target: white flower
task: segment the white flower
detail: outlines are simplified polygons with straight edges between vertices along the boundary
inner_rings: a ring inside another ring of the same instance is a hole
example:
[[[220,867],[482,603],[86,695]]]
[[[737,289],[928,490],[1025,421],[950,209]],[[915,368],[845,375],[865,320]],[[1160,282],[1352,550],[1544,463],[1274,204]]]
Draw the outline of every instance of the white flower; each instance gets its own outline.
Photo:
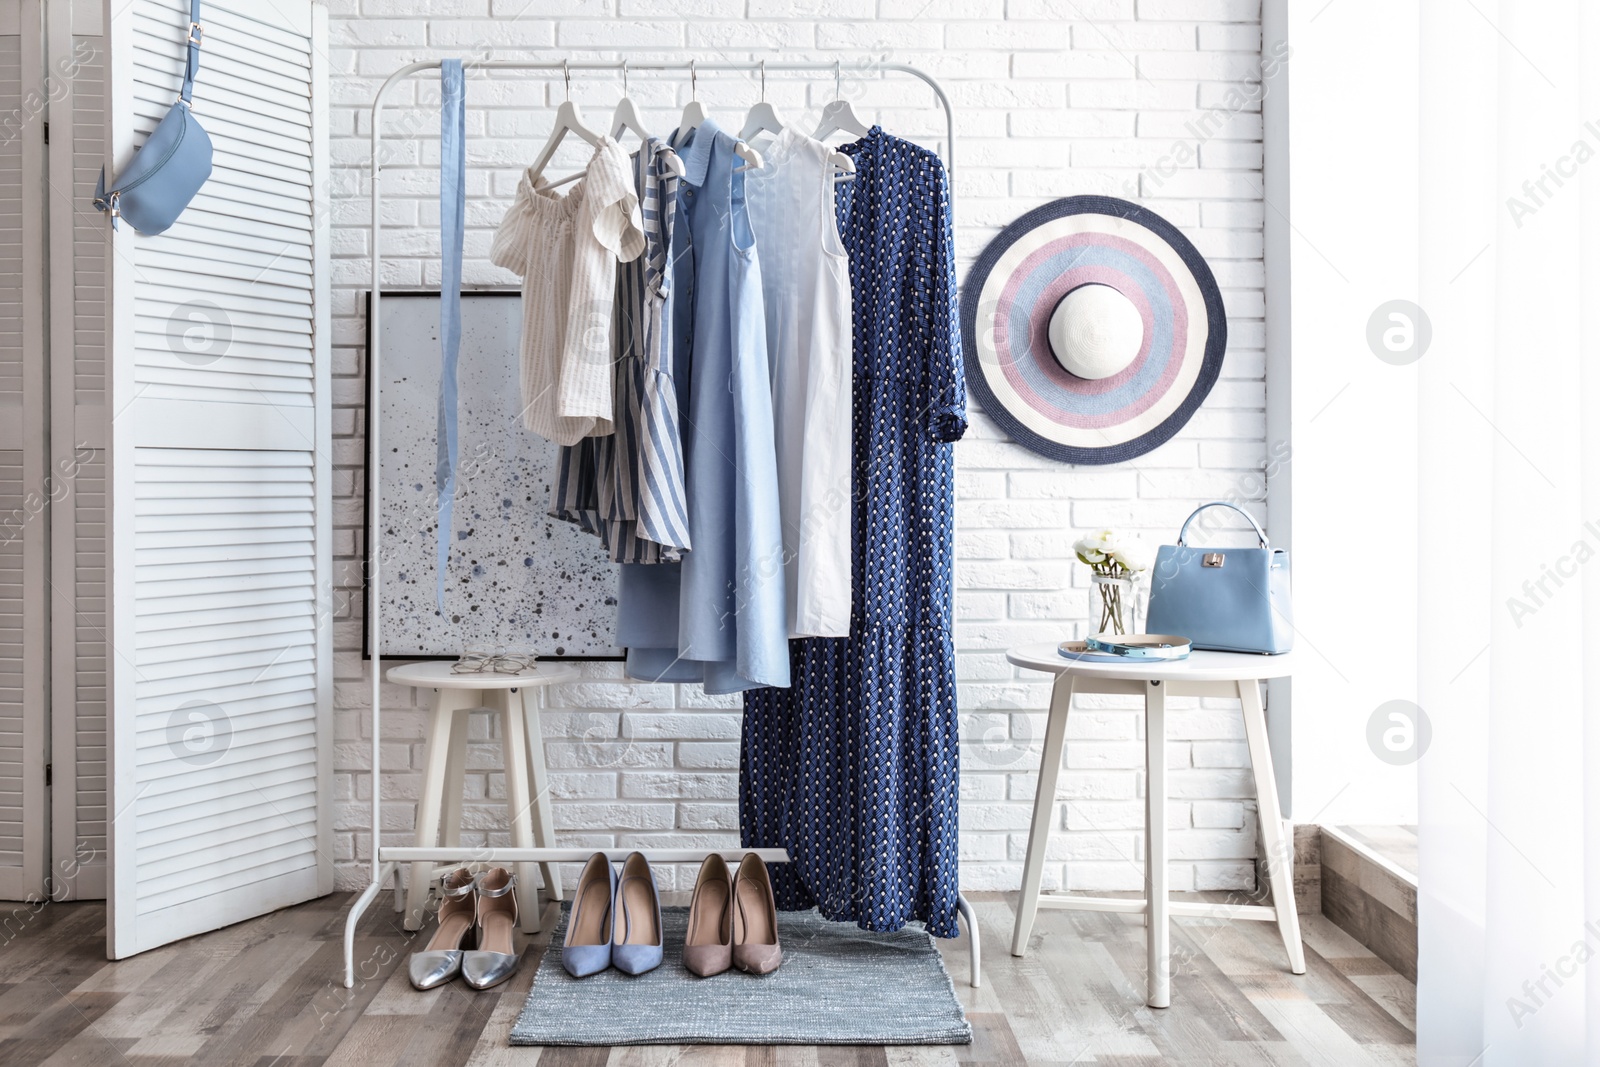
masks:
[[[1140,572],[1149,568],[1149,558],[1143,545],[1136,540],[1130,540],[1120,543],[1117,549],[1112,555],[1113,562],[1118,563],[1130,572]]]
[[[1075,541],[1072,547],[1078,559],[1101,573],[1134,574],[1148,569],[1150,563],[1144,547],[1138,538],[1121,534],[1111,529],[1099,529]]]

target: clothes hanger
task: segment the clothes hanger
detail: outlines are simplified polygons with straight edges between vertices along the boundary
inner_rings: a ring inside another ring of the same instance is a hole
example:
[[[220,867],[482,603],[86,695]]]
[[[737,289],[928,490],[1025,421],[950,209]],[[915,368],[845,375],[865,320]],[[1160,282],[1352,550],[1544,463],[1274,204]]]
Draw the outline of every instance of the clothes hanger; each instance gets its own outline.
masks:
[[[681,142],[682,138],[702,124],[707,118],[706,110],[698,98],[696,59],[690,61],[691,82],[691,100],[685,108],[678,128],[672,139]],[[764,159],[757,150],[740,140],[736,146],[736,155],[745,161],[745,165],[736,169],[740,172],[764,167]]]
[[[823,140],[837,132],[851,133],[863,137],[868,135],[870,128],[856,113],[851,102],[842,98],[842,82],[840,60],[835,61],[835,99],[824,106],[818,130],[813,136],[818,140]]]
[[[765,95],[766,80],[765,59],[760,63],[760,100],[749,111],[744,125],[738,134],[739,140],[748,141],[762,132],[767,132],[775,135],[781,133],[786,125],[771,104],[767,102]]]
[[[619,139],[624,132],[630,131],[637,135],[642,142],[647,142],[651,136],[643,124],[636,107],[629,94],[628,65],[625,59],[622,64],[624,94],[614,111],[610,135],[613,140]],[[670,173],[680,178],[687,172],[684,165],[675,152],[669,147],[663,146],[660,150],[664,164]]]
[[[742,143],[763,132],[778,134],[785,128],[785,124],[772,105],[767,102],[765,96],[765,60],[760,65],[761,100],[750,109],[745,125],[739,135]],[[852,180],[856,169],[854,161],[849,155],[837,150],[829,150],[828,162],[841,173],[834,176],[835,183]],[[741,171],[755,169],[754,165],[737,168]]]
[[[602,141],[602,136],[586,128],[579,107],[570,99],[570,71],[567,61],[562,60],[566,97],[558,108],[552,133],[543,150],[527,170],[527,177],[531,183],[537,180],[567,134],[572,133],[592,146],[599,147]],[[553,188],[582,177],[582,171],[551,183],[547,183],[546,188]]]
[[[674,139],[680,138],[696,128],[704,122],[707,116],[705,109],[698,99],[696,59],[690,62],[691,84],[691,99],[684,109]]]
[[[629,76],[627,60],[623,60],[622,65],[623,95],[613,113],[610,135],[613,139],[619,139],[624,132],[630,131],[637,135],[641,141],[647,141],[650,135],[643,124],[636,107],[629,94]]]

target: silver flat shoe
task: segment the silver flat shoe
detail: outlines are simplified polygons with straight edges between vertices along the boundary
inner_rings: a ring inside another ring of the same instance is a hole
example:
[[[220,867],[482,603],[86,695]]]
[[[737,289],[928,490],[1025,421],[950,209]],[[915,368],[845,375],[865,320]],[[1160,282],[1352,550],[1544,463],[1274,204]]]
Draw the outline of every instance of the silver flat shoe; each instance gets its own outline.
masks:
[[[460,972],[463,958],[462,946],[473,932],[476,918],[476,904],[473,898],[474,877],[467,869],[461,868],[447,875],[441,884],[443,898],[438,911],[438,928],[425,949],[412,955],[409,962],[409,976],[414,987],[420,990],[430,990],[450,981]]]
[[[518,920],[518,908],[515,892],[515,877],[506,868],[496,867],[483,872],[476,880],[477,930],[477,948],[463,953],[461,972],[466,984],[482,991],[508,979],[516,972],[520,958],[514,947],[514,935]]]

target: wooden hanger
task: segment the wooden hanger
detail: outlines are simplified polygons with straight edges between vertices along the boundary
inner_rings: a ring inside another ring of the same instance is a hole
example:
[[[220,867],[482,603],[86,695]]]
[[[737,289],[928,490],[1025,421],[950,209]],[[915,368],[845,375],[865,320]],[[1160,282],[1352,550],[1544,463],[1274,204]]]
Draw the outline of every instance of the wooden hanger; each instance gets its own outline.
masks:
[[[765,100],[765,60],[760,65],[761,99],[751,108],[744,126],[739,133],[742,148],[748,148],[747,141],[763,132],[779,135],[786,126],[774,107]],[[829,162],[844,174],[835,176],[835,181],[849,180],[854,176],[855,166],[853,159],[844,153],[832,149],[829,156]],[[751,163],[737,169],[744,171],[758,168],[763,163]],[[741,152],[741,158],[749,158]]]
[[[691,99],[684,109],[679,126],[674,136],[674,140],[679,140],[703,123],[707,117],[705,109],[698,99],[696,60],[691,60],[690,68],[691,74]]]
[[[696,60],[691,60],[690,66],[691,76],[691,100],[685,108],[679,126],[673,137],[674,141],[681,144],[686,135],[705,122],[707,115],[698,98]],[[742,171],[761,168],[765,164],[761,154],[741,140],[736,147],[736,154],[742,159],[746,161],[746,165],[737,169]]]
[[[610,135],[613,139],[619,139],[624,132],[631,131],[643,141],[647,141],[650,136],[643,124],[636,107],[629,94],[628,67],[625,59],[622,63],[623,95],[613,113]]]
[[[748,141],[762,132],[767,132],[775,135],[781,133],[785,125],[773,106],[767,102],[765,95],[765,61],[762,59],[760,67],[760,100],[750,109],[745,123],[738,135],[740,141]]]
[[[814,136],[818,140],[824,140],[829,136],[837,132],[850,133],[860,137],[866,136],[870,131],[870,127],[858,116],[850,102],[842,98],[842,82],[840,62],[836,59],[835,68],[835,99],[824,106],[819,126]]]
[[[623,60],[622,67],[624,94],[613,114],[610,136],[616,141],[624,132],[631,131],[640,138],[641,142],[647,142],[651,136],[644,126],[629,92],[627,60]],[[660,150],[664,164],[673,175],[680,178],[686,173],[684,164],[670,147],[663,146]]]
[[[586,127],[578,107],[570,98],[570,72],[567,61],[563,59],[563,71],[567,97],[558,108],[553,131],[543,150],[526,171],[531,184],[540,176],[567,134],[571,133],[593,146],[599,147],[603,138]],[[547,184],[547,189],[581,178],[581,172]]]

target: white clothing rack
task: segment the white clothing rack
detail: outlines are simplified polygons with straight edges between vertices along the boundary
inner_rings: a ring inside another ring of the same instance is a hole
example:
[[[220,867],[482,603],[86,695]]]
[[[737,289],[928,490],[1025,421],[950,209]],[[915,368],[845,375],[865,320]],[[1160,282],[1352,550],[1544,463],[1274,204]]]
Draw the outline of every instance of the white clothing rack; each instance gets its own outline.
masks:
[[[372,880],[351,906],[344,930],[344,987],[354,987],[354,939],[359,919],[388,881],[394,880],[396,911],[404,908],[399,878],[401,865],[416,862],[451,863],[465,860],[490,863],[582,862],[595,850],[554,848],[468,848],[460,846],[383,846],[380,793],[382,687],[380,613],[375,606],[381,602],[380,479],[380,407],[375,401],[367,411],[368,487],[367,542],[369,568],[365,608],[372,659],[371,711],[372,821]],[[468,70],[542,71],[561,74],[577,71],[665,71],[693,75],[703,71],[843,73],[842,63],[764,61],[659,63],[612,61],[507,61],[464,62]],[[378,321],[381,285],[382,175],[379,163],[383,138],[382,114],[386,97],[395,86],[419,72],[441,69],[440,60],[414,62],[396,70],[378,90],[372,106],[371,149],[371,294],[369,315],[373,325]],[[903,73],[921,80],[931,88],[945,112],[947,129],[944,159],[947,173],[954,173],[954,119],[950,100],[936,80],[918,68],[901,64],[872,64],[869,71]],[[966,925],[970,946],[970,983],[975,988],[980,985],[980,938],[972,907],[963,895],[958,898],[959,915]],[[701,849],[640,849],[650,861],[661,863],[697,862],[707,854]],[[368,380],[381,382],[380,330],[369,329]],[[752,850],[767,862],[789,862],[786,850],[777,848],[719,850],[731,861]],[[605,850],[616,861],[632,850]]]

